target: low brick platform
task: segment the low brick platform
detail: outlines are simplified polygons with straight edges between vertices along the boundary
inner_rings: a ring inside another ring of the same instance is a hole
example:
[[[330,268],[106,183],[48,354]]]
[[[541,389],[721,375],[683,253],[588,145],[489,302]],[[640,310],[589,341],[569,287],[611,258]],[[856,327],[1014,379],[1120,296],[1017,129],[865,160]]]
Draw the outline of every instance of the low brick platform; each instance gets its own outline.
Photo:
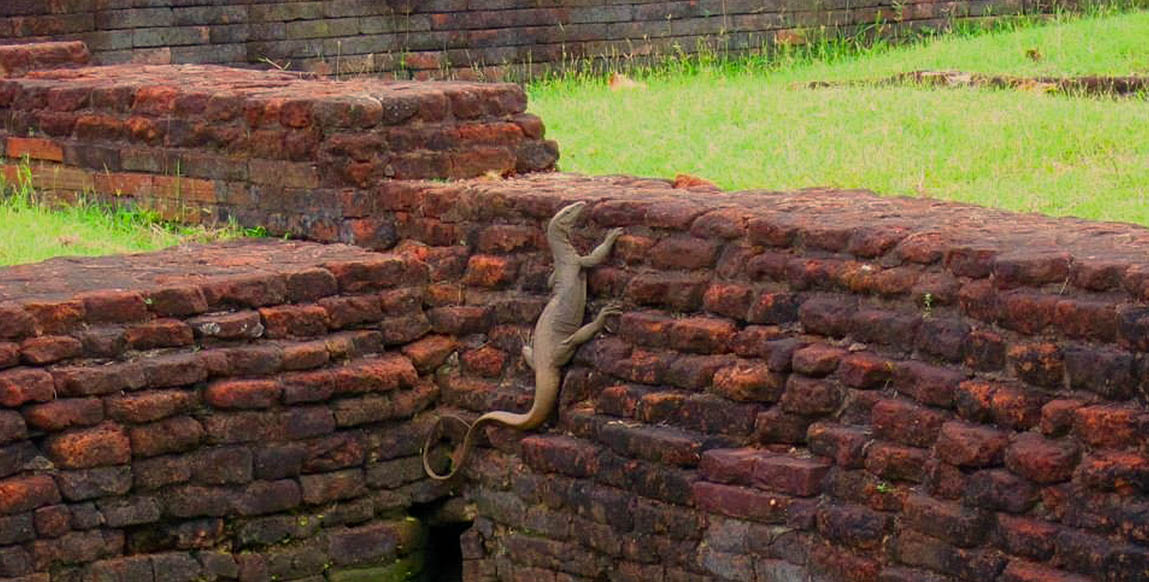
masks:
[[[403,517],[429,501],[462,504],[453,519],[475,518],[461,539],[466,581],[538,580],[929,582],[1135,582],[1149,575],[1145,509],[1149,504],[1149,230],[1134,226],[1018,214],[922,199],[881,198],[864,191],[736,192],[674,188],[663,180],[550,173],[504,180],[392,181],[358,194],[358,218],[343,217],[388,253],[275,241],[99,259],[61,259],[0,271],[0,442],[0,533],[0,575],[66,580],[148,570],[155,579],[173,563],[205,577],[259,581],[377,576],[418,562],[422,526]],[[531,400],[533,376],[519,354],[547,297],[550,260],[542,230],[555,209],[579,199],[589,204],[574,241],[586,250],[614,226],[625,230],[608,262],[589,273],[589,314],[613,300],[626,310],[607,332],[580,348],[565,374],[557,418],[528,434],[489,426],[460,480],[440,486],[425,481],[417,457],[427,421],[446,411],[471,417],[493,409],[524,410]]]
[[[50,42],[8,45],[0,45],[0,78],[21,76],[31,71],[43,69],[75,68],[89,64],[90,54],[85,44],[78,41],[69,42]]]
[[[405,573],[421,571],[425,524],[405,516],[409,505],[442,497],[446,490],[423,480],[418,452],[422,438],[411,416],[436,401],[439,389],[403,355],[390,349],[425,334],[428,325],[418,298],[428,276],[425,265],[408,257],[372,253],[346,246],[276,241],[260,241],[178,249],[142,255],[58,260],[0,270],[0,576],[7,580],[274,580],[318,576],[404,579]]]
[[[543,126],[538,118],[525,112],[526,96],[516,85],[455,82],[332,81],[301,78],[296,74],[244,70],[213,66],[141,66],[133,65],[32,72],[20,78],[0,79],[0,135],[7,164],[0,167],[13,180],[18,159],[32,160],[34,183],[51,197],[72,198],[84,192],[122,201],[134,201],[160,211],[165,217],[193,222],[229,218],[237,209],[289,207],[319,188],[366,188],[390,179],[449,179],[539,171],[553,168],[558,155],[555,143],[542,140]]]

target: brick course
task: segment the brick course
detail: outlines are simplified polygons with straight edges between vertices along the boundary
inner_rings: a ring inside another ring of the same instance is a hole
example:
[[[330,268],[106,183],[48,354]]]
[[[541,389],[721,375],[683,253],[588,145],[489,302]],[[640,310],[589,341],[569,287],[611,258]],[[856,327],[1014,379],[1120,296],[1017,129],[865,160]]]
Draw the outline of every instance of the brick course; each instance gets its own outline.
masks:
[[[11,0],[0,8],[0,41],[41,40],[80,40],[90,46],[95,64],[266,64],[269,60],[294,70],[346,75],[381,73],[398,78],[450,77],[494,80],[529,77],[583,60],[611,59],[648,59],[706,48],[718,52],[747,52],[776,45],[807,42],[825,28],[848,35],[870,32],[875,21],[889,23],[883,33],[893,35],[924,27],[935,29],[958,20],[978,20],[1053,9],[1056,4],[1023,5],[1011,0],[937,2],[933,0],[769,3],[746,1],[649,2],[644,0],[610,0],[603,2],[486,2],[481,7],[467,2],[389,2],[362,0],[248,0],[226,3],[204,0],[91,3],[82,2],[48,3],[31,0]]]

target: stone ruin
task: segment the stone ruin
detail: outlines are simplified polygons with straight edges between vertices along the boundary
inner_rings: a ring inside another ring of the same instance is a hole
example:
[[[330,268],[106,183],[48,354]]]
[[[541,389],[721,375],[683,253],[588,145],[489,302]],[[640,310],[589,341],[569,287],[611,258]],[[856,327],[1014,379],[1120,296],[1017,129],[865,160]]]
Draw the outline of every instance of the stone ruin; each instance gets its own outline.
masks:
[[[0,80],[3,170],[10,178],[24,159],[40,192],[53,201],[86,195],[155,209],[171,219],[193,222],[228,220],[307,240],[262,239],[101,258],[62,258],[0,270],[0,577],[27,582],[69,581],[506,580],[554,581],[1131,582],[1149,578],[1149,230],[1136,226],[1016,214],[965,205],[841,190],[723,192],[625,176],[595,177],[553,172],[557,152],[517,86],[499,84],[340,82],[196,65],[33,71]],[[548,295],[550,261],[541,229],[555,210],[576,200],[589,204],[575,243],[589,247],[609,228],[625,228],[609,262],[590,273],[589,309],[620,300],[628,311],[609,332],[581,347],[565,374],[559,410],[543,428],[525,433],[488,426],[459,478],[443,483],[425,478],[419,455],[425,433],[437,416],[526,407],[534,380],[518,354]]]

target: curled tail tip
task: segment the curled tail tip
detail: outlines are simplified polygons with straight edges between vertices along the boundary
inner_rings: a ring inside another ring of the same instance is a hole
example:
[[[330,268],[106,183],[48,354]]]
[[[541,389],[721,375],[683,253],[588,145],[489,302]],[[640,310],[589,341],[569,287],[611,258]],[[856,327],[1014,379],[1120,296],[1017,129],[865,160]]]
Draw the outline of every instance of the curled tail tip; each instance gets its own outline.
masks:
[[[445,481],[455,476],[462,467],[469,451],[471,432],[480,422],[468,423],[463,419],[453,416],[442,416],[436,422],[427,436],[422,452],[422,460],[424,469],[427,476],[434,480]],[[436,473],[430,464],[429,455],[435,435],[435,428],[447,418],[460,422],[468,427],[461,448],[457,453],[450,456],[452,467],[445,474]]]

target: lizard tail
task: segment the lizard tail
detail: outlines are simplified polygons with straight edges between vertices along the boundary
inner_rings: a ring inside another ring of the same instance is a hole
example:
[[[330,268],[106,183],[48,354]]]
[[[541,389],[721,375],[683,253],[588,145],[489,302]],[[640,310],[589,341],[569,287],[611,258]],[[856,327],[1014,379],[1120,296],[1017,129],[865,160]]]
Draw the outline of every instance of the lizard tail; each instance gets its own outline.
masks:
[[[475,429],[485,422],[498,422],[512,427],[525,429],[535,427],[540,421],[535,418],[543,418],[537,414],[527,413],[521,414],[502,411],[493,411],[482,415],[471,424],[458,416],[450,415],[441,416],[429,432],[423,448],[422,455],[423,464],[426,474],[434,480],[449,480],[463,466],[473,446],[473,442]],[[450,457],[451,461],[450,470],[446,473],[436,473],[432,468],[428,457],[437,428],[447,418],[468,427],[461,445]]]
[[[452,415],[445,415],[440,417],[436,423],[429,432],[421,454],[424,468],[427,475],[434,480],[447,480],[454,476],[463,465],[472,445],[473,431],[484,419],[480,418],[473,423],[469,423],[460,417]],[[434,471],[430,464],[428,456],[432,446],[432,442],[436,434],[436,430],[445,419],[450,419],[464,425],[467,429],[461,447],[450,456],[451,461],[448,472],[441,474]]]

